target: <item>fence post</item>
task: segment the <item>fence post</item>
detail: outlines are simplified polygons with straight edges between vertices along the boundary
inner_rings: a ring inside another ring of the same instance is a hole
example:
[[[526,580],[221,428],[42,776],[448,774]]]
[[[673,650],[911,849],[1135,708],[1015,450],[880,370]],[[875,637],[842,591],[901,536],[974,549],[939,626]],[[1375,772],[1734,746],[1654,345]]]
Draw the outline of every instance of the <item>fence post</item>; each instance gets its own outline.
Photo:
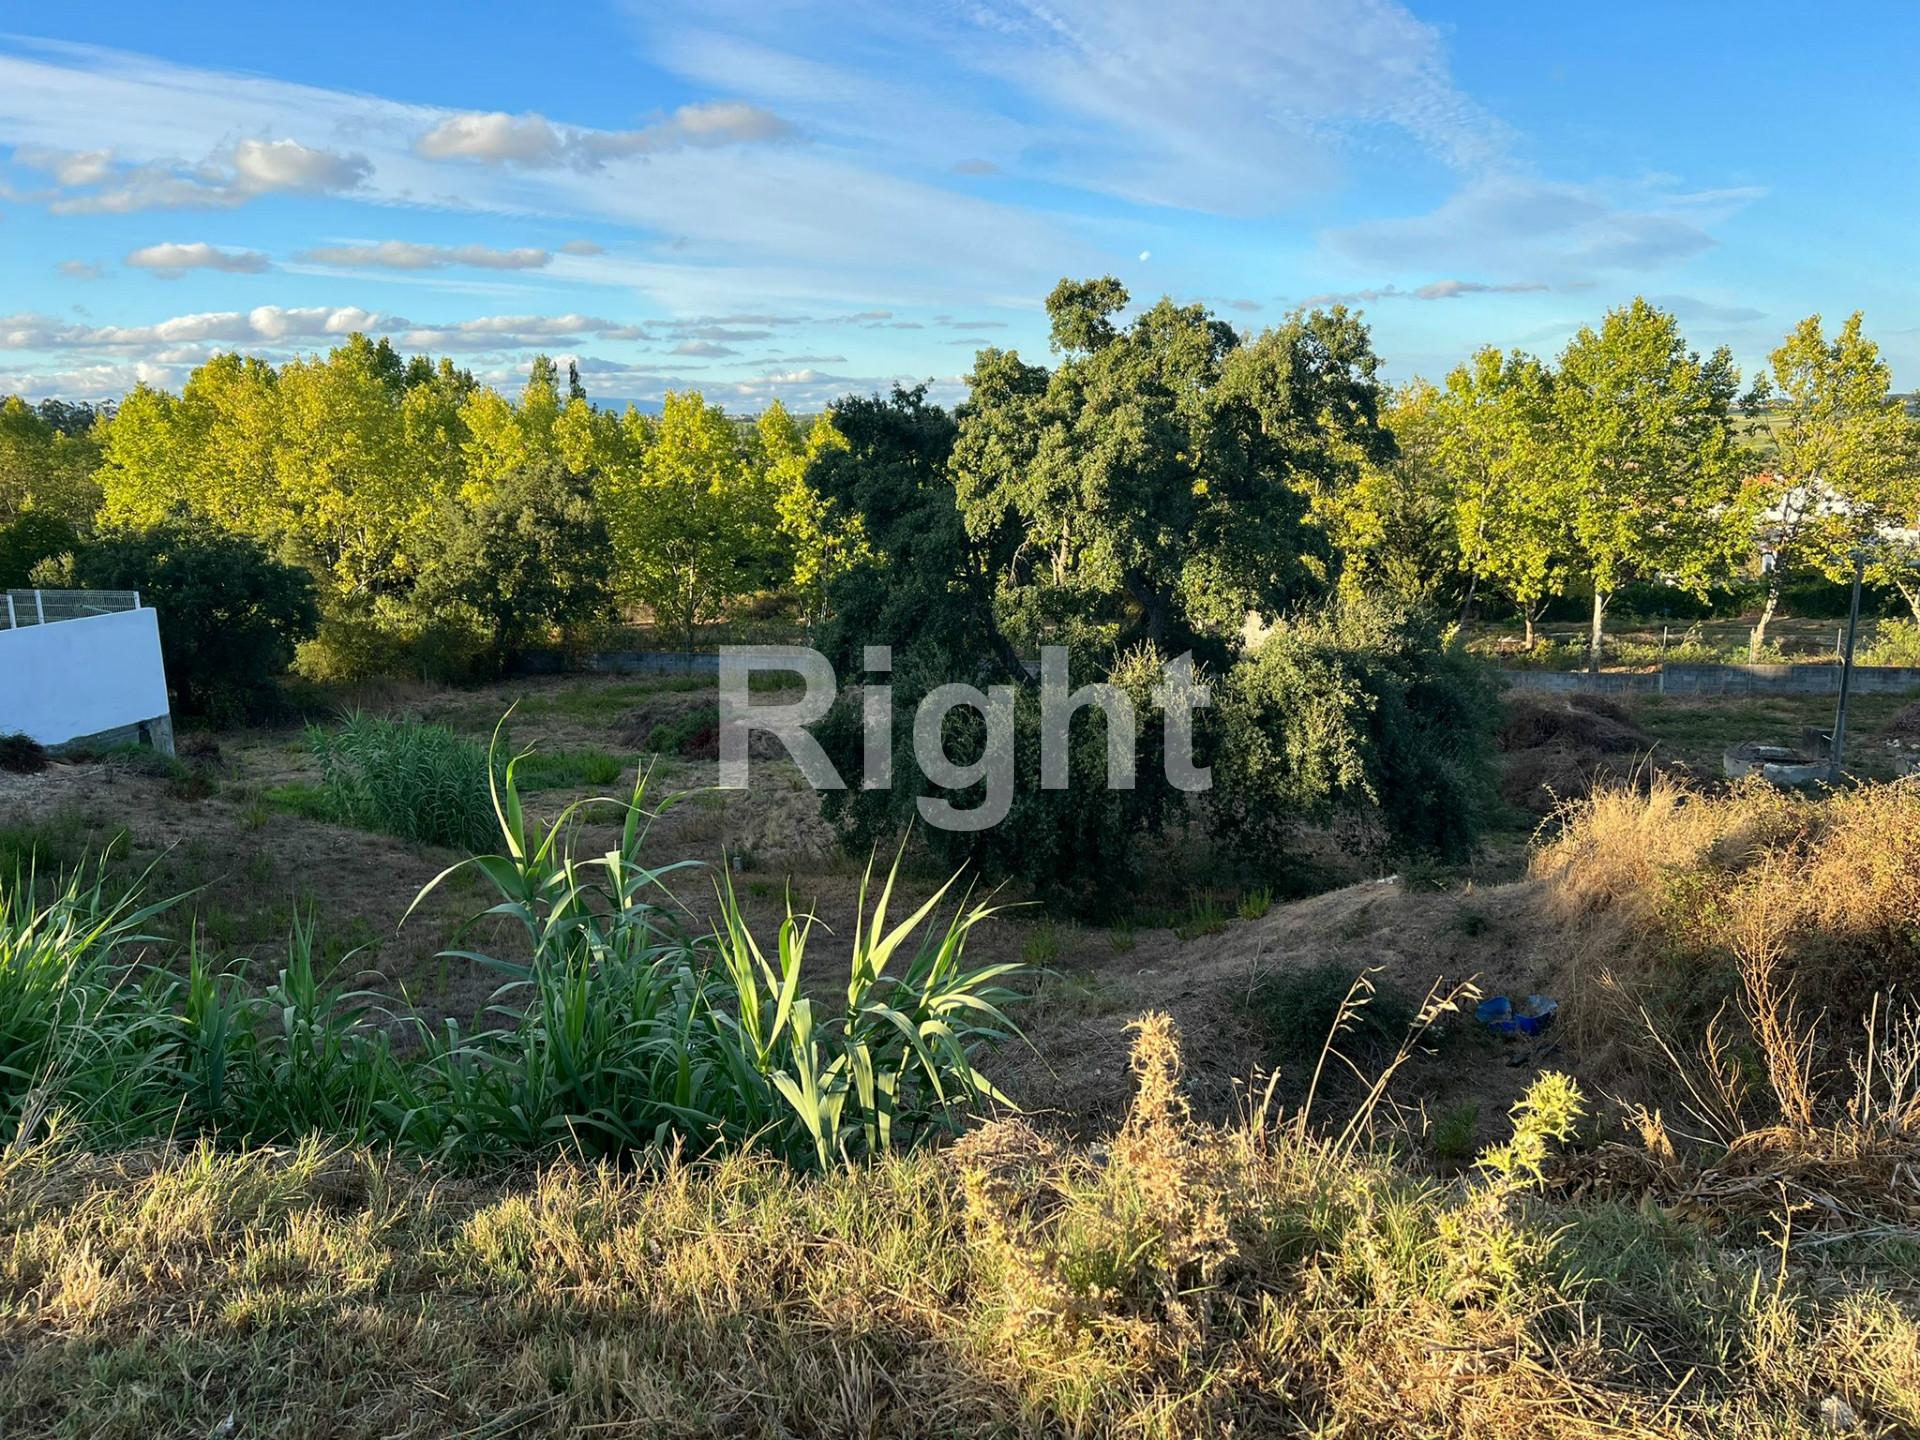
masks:
[[[6,597],[7,612],[9,629],[17,628],[17,619],[14,600],[12,594],[8,593]]]
[[[43,592],[36,588],[34,594],[37,622],[42,625],[46,624],[44,611]]]

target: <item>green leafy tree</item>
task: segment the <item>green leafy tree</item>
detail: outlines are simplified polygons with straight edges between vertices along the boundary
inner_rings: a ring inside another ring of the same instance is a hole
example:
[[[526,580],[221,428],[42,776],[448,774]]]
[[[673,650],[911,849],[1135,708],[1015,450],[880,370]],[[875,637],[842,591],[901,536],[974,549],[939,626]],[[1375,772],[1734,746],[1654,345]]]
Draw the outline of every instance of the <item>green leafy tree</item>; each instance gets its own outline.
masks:
[[[1891,393],[1891,373],[1876,344],[1863,336],[1861,312],[1854,312],[1829,342],[1817,314],[1800,322],[1770,358],[1770,373],[1757,377],[1748,409],[1764,416],[1765,470],[1753,479],[1748,496],[1771,554],[1764,605],[1750,640],[1751,652],[1757,659],[1786,583],[1804,568],[1815,567],[1837,580],[1851,578],[1856,550],[1870,555],[1874,578],[1898,587],[1920,620],[1920,578],[1897,540],[1882,544],[1883,533],[1910,530],[1920,512],[1920,451],[1915,424]]]
[[[1341,558],[1341,594],[1388,594],[1425,605],[1436,605],[1451,597],[1464,566],[1456,534],[1451,492],[1437,454],[1444,432],[1438,418],[1437,391],[1428,383],[1418,380],[1398,393],[1382,416],[1394,439],[1397,452],[1389,461],[1362,464],[1353,484],[1338,496],[1322,502],[1318,512]]]
[[[1584,326],[1561,357],[1553,390],[1554,462],[1559,468],[1567,515],[1570,568],[1593,587],[1590,667],[1599,667],[1607,602],[1619,585],[1634,578],[1658,578],[1700,595],[1750,543],[1750,525],[1739,504],[1741,460],[1733,434],[1731,410],[1740,377],[1725,346],[1704,359],[1687,349],[1673,316],[1639,298],[1607,314],[1599,330]]]
[[[80,533],[74,525],[53,512],[28,508],[7,524],[0,524],[0,589],[24,588],[30,585],[33,571],[41,562],[72,553],[80,546]]]
[[[1498,701],[1481,667],[1446,644],[1430,614],[1402,600],[1346,595],[1323,607],[1299,611],[1268,633],[1250,657],[1232,668],[1219,689],[1220,734],[1208,807],[1219,829],[1243,855],[1262,858],[1267,868],[1286,853],[1291,835],[1304,824],[1328,825],[1340,815],[1369,819],[1372,847],[1390,853],[1430,853],[1457,860],[1469,854],[1496,802],[1491,786],[1493,741],[1499,713]]]
[[[609,601],[611,567],[606,529],[592,502],[591,482],[553,461],[508,473],[473,501],[449,501],[441,517],[436,548],[427,556],[413,599],[423,613],[432,614],[456,606],[471,614],[484,640],[488,663],[497,673],[516,652],[551,629],[563,629],[598,616]]]
[[[179,398],[141,383],[127,394],[104,433],[99,478],[104,493],[99,516],[102,525],[136,527],[157,524],[172,511],[208,519],[208,504],[197,492],[196,460],[203,443]]]
[[[1026,674],[994,616],[992,583],[985,555],[964,524],[946,468],[958,429],[951,414],[927,400],[926,387],[894,387],[889,397],[848,397],[836,403],[830,415],[845,444],[826,448],[808,465],[808,483],[828,502],[857,518],[868,543],[867,558],[838,577],[829,590],[831,616],[823,636],[823,648],[842,668],[858,664],[864,645],[883,645],[923,651],[932,665],[950,656],[986,656],[1004,675]]]
[[[750,460],[739,432],[719,406],[708,404],[698,392],[668,393],[661,416],[651,427],[636,473],[603,490],[606,522],[616,548],[618,584],[623,594],[648,606],[670,635],[690,646],[699,626],[717,616],[728,602],[755,590],[765,574],[764,557],[775,547],[777,514],[772,486]]]
[[[1344,310],[1295,317],[1247,342],[1200,307],[1161,301],[1124,326],[1114,319],[1129,297],[1110,279],[1060,284],[1048,299],[1054,343],[1064,356],[1052,372],[995,349],[978,356],[949,468],[966,528],[992,573],[1000,605],[1024,642],[1069,628],[1123,648],[1144,641],[1176,653],[1206,636],[1218,648],[1241,629],[1249,612],[1273,615],[1330,579],[1330,552],[1308,513],[1318,501],[1348,488],[1364,463],[1389,458],[1393,440],[1379,420],[1383,393],[1364,327]]]
[[[64,409],[53,412],[63,425],[52,424],[46,415],[17,396],[0,398],[0,525],[7,524],[26,511],[37,510],[79,526],[89,523],[99,502],[99,489],[92,475],[98,463],[98,447],[90,431],[73,432],[63,427],[79,420]]]
[[[1048,300],[1059,362],[1049,369],[993,348],[976,356],[967,403],[951,417],[915,389],[835,405],[832,422],[847,442],[808,467],[816,490],[861,520],[872,554],[832,586],[828,648],[842,666],[858,665],[863,644],[893,647],[892,697],[899,716],[944,681],[1013,684],[1016,772],[1009,819],[982,831],[928,833],[926,843],[949,861],[968,858],[1076,906],[1096,910],[1124,902],[1139,864],[1139,842],[1186,805],[1166,775],[1153,687],[1164,659],[1190,649],[1219,670],[1230,666],[1251,617],[1278,617],[1333,582],[1335,520],[1367,475],[1397,455],[1381,413],[1384,394],[1364,326],[1341,310],[1301,316],[1248,341],[1198,308],[1162,301],[1124,324],[1125,289],[1106,280],[1063,283]],[[1044,643],[1068,645],[1073,683],[1108,682],[1135,696],[1138,716],[1133,789],[1107,786],[1105,722],[1088,713],[1073,724],[1066,789],[1046,789],[1038,776],[1039,699],[1027,659]],[[857,848],[910,825],[923,784],[900,728],[892,789],[829,794],[826,811]],[[857,703],[844,696],[819,727],[828,754],[857,772],[861,753]],[[963,764],[984,740],[982,725],[964,713],[949,717],[948,756]],[[1326,801],[1329,808],[1392,803],[1352,786]],[[1289,806],[1286,792],[1254,789],[1249,804]],[[1212,742],[1203,714],[1197,764]]]
[[[279,372],[280,422],[273,452],[282,508],[275,524],[295,552],[308,557],[326,589],[349,599],[379,594],[405,584],[439,500],[410,468],[402,410],[404,371],[389,347],[355,336],[327,356],[293,360]]]
[[[869,553],[861,517],[847,514],[815,489],[807,474],[825,450],[846,448],[847,440],[835,427],[829,414],[818,415],[804,433],[780,401],[774,400],[755,422],[755,456],[773,490],[780,538],[785,548],[786,581],[798,598],[810,627],[817,626],[824,614],[829,589],[838,578],[865,561]]]
[[[1565,591],[1571,546],[1570,517],[1574,509],[1554,446],[1553,379],[1545,366],[1531,356],[1486,348],[1448,375],[1445,388],[1433,395],[1434,460],[1451,509],[1451,525],[1468,582],[1463,618],[1482,584],[1510,598],[1521,612],[1528,649],[1534,644],[1534,627],[1547,602]]]
[[[145,530],[111,530],[75,553],[74,582],[86,588],[137,590],[157,614],[165,666],[177,710],[230,724],[266,717],[275,710],[278,679],[292,662],[297,644],[313,635],[320,619],[313,584],[305,570],[275,561],[255,541],[176,519]]]

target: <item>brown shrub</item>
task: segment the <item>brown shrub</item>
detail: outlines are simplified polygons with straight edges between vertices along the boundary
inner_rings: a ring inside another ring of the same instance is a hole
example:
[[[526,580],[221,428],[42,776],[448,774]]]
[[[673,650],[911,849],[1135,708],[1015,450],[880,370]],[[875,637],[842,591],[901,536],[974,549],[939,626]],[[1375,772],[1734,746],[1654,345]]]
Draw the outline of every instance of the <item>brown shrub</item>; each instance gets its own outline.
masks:
[[[1818,1026],[1849,1033],[1876,993],[1911,986],[1920,969],[1920,782],[1907,781],[1807,797],[1753,781],[1710,796],[1663,775],[1642,794],[1616,785],[1562,809],[1558,832],[1533,858],[1548,917],[1569,932],[1564,990],[1583,1038],[1622,1038],[1658,1023],[1670,1045],[1689,1050],[1704,1038],[1709,1020],[1729,1005],[1741,1012],[1787,1118],[1805,1124],[1811,1103],[1792,1080],[1812,1062],[1790,1054],[1790,1038]]]

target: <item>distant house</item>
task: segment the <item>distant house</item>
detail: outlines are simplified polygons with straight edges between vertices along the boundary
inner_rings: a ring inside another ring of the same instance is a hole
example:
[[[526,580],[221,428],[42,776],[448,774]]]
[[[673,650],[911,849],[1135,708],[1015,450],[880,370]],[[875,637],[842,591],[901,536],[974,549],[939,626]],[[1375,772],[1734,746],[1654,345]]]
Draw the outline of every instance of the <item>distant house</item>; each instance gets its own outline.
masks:
[[[137,591],[8,590],[0,607],[0,733],[23,733],[49,747],[84,741],[106,744],[143,743],[172,754],[173,744],[169,700],[156,612],[142,605]]]

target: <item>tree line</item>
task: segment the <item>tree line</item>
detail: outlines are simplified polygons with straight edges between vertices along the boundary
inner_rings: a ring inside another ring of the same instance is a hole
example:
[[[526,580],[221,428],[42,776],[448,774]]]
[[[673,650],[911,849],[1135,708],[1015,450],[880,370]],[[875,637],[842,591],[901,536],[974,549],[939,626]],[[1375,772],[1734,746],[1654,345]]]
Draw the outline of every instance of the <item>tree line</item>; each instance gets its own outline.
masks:
[[[321,679],[405,669],[452,674],[499,669],[518,650],[622,608],[647,614],[679,642],[753,598],[804,624],[847,676],[862,674],[869,646],[892,647],[890,682],[903,711],[951,680],[1009,687],[1021,737],[1039,726],[1036,659],[1042,645],[1067,645],[1075,682],[1118,686],[1140,711],[1134,789],[1107,787],[1104,727],[1075,726],[1066,790],[1044,784],[1028,742],[1009,824],[928,841],[1081,903],[1123,888],[1144,837],[1191,812],[1154,753],[1163,663],[1190,654],[1210,690],[1196,752],[1215,769],[1210,834],[1266,867],[1298,826],[1360,815],[1370,846],[1461,854],[1491,810],[1492,692],[1447,628],[1486,604],[1510,605],[1528,632],[1550,602],[1575,595],[1590,603],[1592,664],[1600,662],[1610,601],[1635,581],[1701,592],[1769,555],[1756,655],[1785,585],[1800,574],[1849,575],[1856,558],[1920,614],[1920,431],[1856,314],[1829,337],[1817,316],[1797,326],[1744,391],[1729,352],[1690,349],[1673,315],[1638,299],[1580,331],[1554,360],[1485,348],[1438,382],[1389,387],[1363,319],[1342,307],[1298,313],[1255,335],[1167,299],[1138,310],[1112,277],[1061,283],[1048,298],[1050,364],[994,347],[978,352],[959,406],[932,404],[924,387],[843,399],[804,426],[777,404],[745,422],[695,393],[669,394],[658,416],[592,405],[577,376],[542,357],[513,400],[445,360],[406,357],[367,337],[279,366],[231,353],[200,364],[177,395],[142,385],[110,412],[9,401],[0,409],[0,560],[5,580],[142,588],[156,599],[182,708],[244,717],[289,660]],[[828,794],[826,812],[857,845],[897,833],[926,787],[903,753],[891,788]],[[817,729],[843,771],[858,771],[858,696],[848,693]],[[981,718],[959,709],[944,722],[956,764],[984,744]]]
[[[1332,583],[1389,591],[1468,614],[1490,598],[1513,608],[1530,642],[1544,607],[1572,593],[1591,598],[1590,654],[1599,663],[1609,600],[1624,584],[1647,579],[1698,592],[1767,558],[1756,656],[1787,584],[1810,573],[1844,580],[1862,555],[1870,582],[1899,593],[1920,622],[1920,441],[1858,313],[1829,338],[1818,315],[1799,323],[1744,393],[1729,352],[1690,350],[1673,315],[1639,298],[1579,332],[1555,360],[1484,348],[1439,381],[1384,388],[1364,325],[1339,307],[1298,319],[1330,357],[1356,358],[1366,393],[1315,397],[1322,410],[1269,418],[1268,445],[1309,430],[1342,437],[1341,451],[1305,463],[1245,453],[1239,487],[1216,480],[1209,506],[1134,475],[1087,530],[1052,511],[1082,484],[1117,485],[1139,375],[1103,378],[1097,410],[1062,441],[966,452],[962,508],[981,526],[991,506],[1024,497],[1023,562],[1044,561],[1061,582],[1151,554],[1178,570],[1166,544],[1191,523],[1219,527],[1223,561],[1202,586],[1222,614],[1273,602],[1272,572],[1302,565]],[[141,385],[116,408],[9,399],[0,405],[0,579],[23,585],[34,564],[106,533],[184,522],[251,539],[311,576],[326,625],[311,663],[339,674],[439,654],[447,664],[500,664],[515,648],[615,605],[642,608],[680,644],[746,596],[771,592],[817,623],[834,576],[866,558],[863,511],[831,500],[808,474],[845,441],[830,412],[803,429],[776,401],[749,426],[694,393],[669,395],[660,416],[602,410],[543,356],[514,401],[460,369],[356,336],[330,353],[278,365],[230,353],[201,364],[178,396]],[[991,348],[977,358],[963,415],[1033,410],[1035,365]],[[1242,390],[1280,332],[1244,339],[1214,318],[1163,304],[1147,316],[1193,315],[1195,354],[1233,351],[1230,384]],[[1063,355],[1105,350],[1119,287],[1111,278],[1067,287],[1091,308],[1054,337]],[[1175,591],[1201,580],[1142,563],[1129,578],[1149,635],[1163,636]],[[1304,503],[1315,534],[1295,548],[1271,539],[1269,510]]]
[[[1398,442],[1395,458],[1328,503],[1329,520],[1350,553],[1349,578],[1458,602],[1464,615],[1483,591],[1500,596],[1519,613],[1530,648],[1535,622],[1548,604],[1573,592],[1591,597],[1590,664],[1600,663],[1608,602],[1627,582],[1654,581],[1695,593],[1763,565],[1763,603],[1749,645],[1757,659],[1786,585],[1812,575],[1845,581],[1863,558],[1868,581],[1899,593],[1920,623],[1920,425],[1892,388],[1889,368],[1853,313],[1830,339],[1817,315],[1800,322],[1741,396],[1740,376],[1724,347],[1704,357],[1688,348],[1672,315],[1638,299],[1578,333],[1553,364],[1523,353],[1483,349],[1436,384],[1416,380],[1396,395],[1385,420]]]
[[[497,669],[517,650],[622,605],[641,608],[681,643],[743,596],[774,591],[816,608],[825,583],[858,549],[858,524],[839,524],[805,485],[806,467],[836,436],[826,416],[803,427],[777,402],[746,426],[695,393],[669,395],[659,416],[592,406],[572,367],[564,381],[551,359],[537,358],[522,393],[513,401],[446,360],[404,359],[387,343],[356,335],[330,353],[280,364],[229,353],[197,366],[178,395],[142,385],[87,429],[71,433],[15,398],[0,413],[0,558],[9,584],[63,576],[57,559],[105,537],[160,531],[241,536],[309,581],[322,620],[300,663],[324,678],[347,678],[387,668]]]

